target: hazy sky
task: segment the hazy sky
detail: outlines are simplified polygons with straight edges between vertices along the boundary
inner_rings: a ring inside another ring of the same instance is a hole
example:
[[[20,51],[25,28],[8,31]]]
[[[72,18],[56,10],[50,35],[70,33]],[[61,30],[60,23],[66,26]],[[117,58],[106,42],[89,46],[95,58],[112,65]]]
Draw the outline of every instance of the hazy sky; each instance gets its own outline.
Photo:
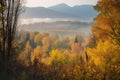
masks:
[[[98,0],[26,0],[26,6],[32,7],[41,6],[45,7],[52,6],[57,4],[64,3],[68,4],[70,6],[78,5],[89,4],[95,5]]]

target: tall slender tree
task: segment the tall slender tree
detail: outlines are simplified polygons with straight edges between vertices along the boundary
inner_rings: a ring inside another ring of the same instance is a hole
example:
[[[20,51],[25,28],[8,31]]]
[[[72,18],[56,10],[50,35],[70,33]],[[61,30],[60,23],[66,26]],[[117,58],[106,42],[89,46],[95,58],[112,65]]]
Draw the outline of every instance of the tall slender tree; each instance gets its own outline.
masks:
[[[22,0],[0,0],[0,25],[1,23],[0,28],[0,52],[1,60],[0,60],[4,65],[4,67],[9,66],[7,65],[11,63],[10,62],[12,55],[12,50],[13,40],[14,42],[16,32],[18,19],[21,9],[21,4]]]

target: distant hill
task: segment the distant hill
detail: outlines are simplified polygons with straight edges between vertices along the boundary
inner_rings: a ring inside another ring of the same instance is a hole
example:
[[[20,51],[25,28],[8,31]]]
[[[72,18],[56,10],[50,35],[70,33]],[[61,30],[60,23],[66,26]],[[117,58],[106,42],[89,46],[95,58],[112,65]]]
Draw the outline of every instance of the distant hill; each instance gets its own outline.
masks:
[[[91,18],[95,18],[93,17],[97,16],[97,12],[94,10],[92,5],[83,5],[71,7],[65,4],[61,4],[53,6],[47,8],[43,7],[32,7],[34,8],[30,7],[25,7],[25,11],[22,15],[21,17],[24,18],[87,18],[85,19]]]
[[[67,35],[72,36],[70,35],[80,34],[84,36],[89,34],[90,32],[91,34],[91,26],[95,23],[90,22],[92,23],[81,22],[77,21],[58,21],[54,22],[50,22],[52,23],[45,22],[30,24],[26,24],[20,27],[22,28],[19,29],[24,30],[36,32],[47,32],[51,34],[57,34],[61,36],[66,36]]]
[[[83,18],[95,18],[93,17],[97,16],[98,13],[95,11],[92,5],[77,5],[73,7],[71,7],[63,3],[63,4],[56,5],[51,7],[49,7],[49,9],[60,12],[68,14],[77,16]]]
[[[42,7],[32,7],[34,8],[30,7],[25,7],[25,12],[23,13],[21,17],[24,18],[74,18],[77,16],[69,14],[60,12],[46,8]]]

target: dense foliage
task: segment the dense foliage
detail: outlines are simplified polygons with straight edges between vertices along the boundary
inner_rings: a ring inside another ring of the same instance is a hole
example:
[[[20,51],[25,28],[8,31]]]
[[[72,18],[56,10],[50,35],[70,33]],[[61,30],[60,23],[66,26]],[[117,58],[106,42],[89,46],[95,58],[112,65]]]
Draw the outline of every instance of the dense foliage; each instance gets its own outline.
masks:
[[[0,79],[5,80],[120,80],[120,58],[119,60],[120,54],[120,8],[119,3],[120,5],[120,0],[99,0],[95,7],[95,8],[99,13],[99,14],[95,19],[96,24],[95,25],[92,30],[93,34],[85,38],[79,35],[77,35],[70,37],[61,37],[57,35],[53,35],[46,33],[31,32],[25,31],[21,31],[17,32],[16,36],[17,37],[13,40],[19,44],[15,44],[11,45],[17,47],[10,49],[14,51],[11,58],[11,65],[8,66],[9,69],[6,72],[0,65]],[[1,7],[0,5],[0,9],[2,9]],[[1,60],[1,62],[5,62],[3,61]]]

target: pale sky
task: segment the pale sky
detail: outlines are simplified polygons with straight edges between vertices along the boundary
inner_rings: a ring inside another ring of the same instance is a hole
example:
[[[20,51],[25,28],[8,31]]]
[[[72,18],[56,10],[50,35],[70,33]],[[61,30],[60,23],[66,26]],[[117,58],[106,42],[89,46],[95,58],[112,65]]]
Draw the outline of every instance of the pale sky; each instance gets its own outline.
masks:
[[[26,6],[31,7],[39,7],[37,6],[47,7],[55,5],[62,3],[64,3],[70,6],[79,5],[87,4],[94,5],[96,4],[98,0],[26,0]]]

